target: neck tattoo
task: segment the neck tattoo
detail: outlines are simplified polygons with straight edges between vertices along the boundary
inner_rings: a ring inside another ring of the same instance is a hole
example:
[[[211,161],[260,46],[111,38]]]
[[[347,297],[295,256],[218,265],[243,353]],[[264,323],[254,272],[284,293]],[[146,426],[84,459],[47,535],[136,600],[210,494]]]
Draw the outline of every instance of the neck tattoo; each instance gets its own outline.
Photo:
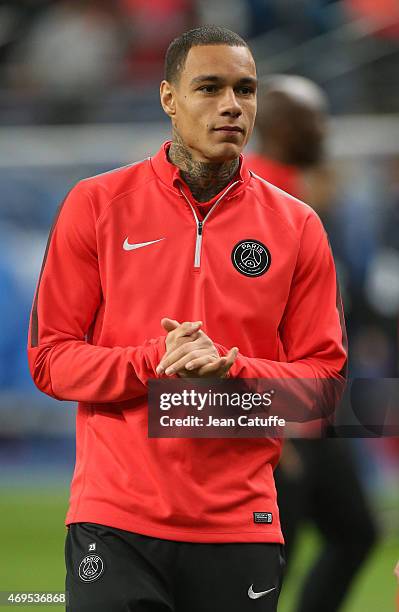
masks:
[[[178,132],[174,130],[172,143],[170,147],[168,156],[170,161],[180,169],[182,177],[188,186],[194,198],[199,202],[207,202],[220,192],[231,180],[238,170],[239,164],[239,159],[237,158],[230,161],[219,163],[211,163],[195,161],[192,156],[189,150],[183,142]]]

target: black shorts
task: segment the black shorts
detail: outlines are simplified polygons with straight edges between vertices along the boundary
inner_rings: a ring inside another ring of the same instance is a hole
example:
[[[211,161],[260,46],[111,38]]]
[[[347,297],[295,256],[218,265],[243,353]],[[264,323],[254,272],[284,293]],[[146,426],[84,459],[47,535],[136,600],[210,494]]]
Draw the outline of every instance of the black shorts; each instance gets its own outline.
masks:
[[[67,612],[276,612],[281,587],[284,562],[282,545],[272,543],[224,543],[210,544],[178,542],[150,537],[93,523],[74,523],[69,526],[65,544]]]

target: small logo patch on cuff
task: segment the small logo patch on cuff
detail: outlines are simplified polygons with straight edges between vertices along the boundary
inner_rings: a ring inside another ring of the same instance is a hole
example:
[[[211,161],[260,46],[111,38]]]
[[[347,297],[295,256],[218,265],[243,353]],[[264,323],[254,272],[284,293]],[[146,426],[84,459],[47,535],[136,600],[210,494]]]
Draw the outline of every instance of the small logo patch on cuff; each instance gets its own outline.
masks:
[[[259,523],[272,524],[273,520],[273,516],[271,512],[253,512],[254,523]]]

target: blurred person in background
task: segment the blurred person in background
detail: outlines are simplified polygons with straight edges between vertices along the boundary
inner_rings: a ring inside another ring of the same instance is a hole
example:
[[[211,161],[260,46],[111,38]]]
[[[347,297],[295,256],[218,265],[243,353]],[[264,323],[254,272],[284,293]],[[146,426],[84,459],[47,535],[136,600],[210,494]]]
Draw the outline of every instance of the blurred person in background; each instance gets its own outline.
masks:
[[[126,58],[127,66],[127,78],[130,83],[139,81],[143,87],[148,81],[152,84],[161,78],[162,74],[164,55],[164,50],[170,40],[180,32],[192,28],[197,21],[196,16],[196,2],[191,0],[135,0],[118,0],[131,32],[130,43]]]
[[[325,131],[325,115],[326,101],[324,95],[306,79],[296,76],[274,75],[260,85],[258,95],[259,105],[256,123],[256,132],[258,137],[257,152],[249,155],[248,159],[251,170],[281,189],[300,199],[305,197],[305,186],[302,173],[320,162]],[[295,86],[296,98],[290,93]]]
[[[399,312],[399,178],[399,156],[395,156],[386,164],[387,172],[384,178],[388,183],[387,196],[379,213],[380,218],[378,243],[370,262],[365,276],[363,291],[372,314],[372,321],[374,328],[378,328],[385,341],[385,350],[387,354],[386,367],[380,376],[398,376],[399,370],[399,351],[397,339],[397,335]]]
[[[32,24],[55,0],[20,0],[17,2],[14,0],[0,0],[0,87],[5,76],[3,72],[4,68],[4,64],[8,59],[9,54],[20,39],[26,35]]]
[[[0,61],[3,60],[3,71],[0,75],[0,87],[3,82],[9,95],[8,104],[14,108],[7,110],[14,121],[25,115],[23,111],[17,112],[20,106],[34,123],[80,123],[92,120],[107,121],[131,118],[131,109],[142,96],[149,96],[150,106],[158,108],[157,101],[147,92],[162,76],[163,51],[169,40],[179,32],[193,26],[196,11],[194,0],[163,0],[148,2],[141,0],[73,0],[41,1],[34,11],[33,3],[26,0],[24,13],[14,7],[4,7],[3,14],[6,19],[3,46],[0,33]]]
[[[129,31],[124,21],[122,11],[118,3],[105,0],[60,0],[52,4],[35,19],[26,33],[16,46],[10,58],[11,64],[8,71],[10,83],[18,90],[24,91],[29,94],[43,96],[43,105],[42,112],[47,122],[74,122],[87,118],[87,105],[94,98],[108,88],[118,83],[124,74],[123,63],[129,40]]]
[[[238,32],[241,36],[248,37],[252,36],[249,26],[250,16],[250,8],[247,0],[222,0],[215,2],[212,0],[195,0],[197,14],[199,22],[204,25],[221,24],[228,28]],[[264,18],[265,12],[262,16]]]
[[[305,580],[295,608],[295,612],[337,612],[341,607],[352,583],[353,579],[370,552],[376,537],[376,526],[360,480],[349,443],[345,440],[331,439],[314,440],[295,439],[286,441],[279,466],[275,472],[282,527],[286,545],[286,559],[290,562],[299,528],[306,519],[314,524],[321,536],[321,550]],[[276,75],[266,80],[259,90],[257,124],[258,152],[248,156],[249,167],[256,173],[285,191],[308,201],[307,183],[304,174],[318,169],[313,178],[313,195],[320,204],[319,213],[326,219],[329,198],[332,194],[331,178],[324,164],[324,149],[327,130],[327,101],[324,93],[315,83],[299,76],[289,75]],[[313,436],[313,428],[309,425],[309,438]]]
[[[321,222],[312,209],[249,172],[241,152],[251,135],[256,113],[256,64],[243,38],[224,28],[212,26],[185,32],[169,45],[160,93],[162,107],[172,122],[173,136],[152,158],[78,182],[65,199],[53,224],[32,309],[28,349],[31,374],[39,389],[57,399],[79,401],[77,419],[77,457],[67,518],[66,563],[71,612],[126,609],[202,612],[260,610],[276,612],[282,577],[282,539],[273,476],[282,445],[280,439],[226,439],[148,438],[148,380],[156,377],[308,378],[327,377],[342,385],[346,367],[345,331],[332,255]]]

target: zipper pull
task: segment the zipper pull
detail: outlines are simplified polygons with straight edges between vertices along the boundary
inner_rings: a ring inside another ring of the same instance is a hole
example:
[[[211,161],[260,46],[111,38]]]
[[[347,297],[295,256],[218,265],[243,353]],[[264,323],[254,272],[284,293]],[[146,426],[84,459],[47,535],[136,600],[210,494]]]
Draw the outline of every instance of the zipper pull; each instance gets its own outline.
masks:
[[[198,235],[200,236],[202,235],[203,221],[199,221],[198,224]]]

